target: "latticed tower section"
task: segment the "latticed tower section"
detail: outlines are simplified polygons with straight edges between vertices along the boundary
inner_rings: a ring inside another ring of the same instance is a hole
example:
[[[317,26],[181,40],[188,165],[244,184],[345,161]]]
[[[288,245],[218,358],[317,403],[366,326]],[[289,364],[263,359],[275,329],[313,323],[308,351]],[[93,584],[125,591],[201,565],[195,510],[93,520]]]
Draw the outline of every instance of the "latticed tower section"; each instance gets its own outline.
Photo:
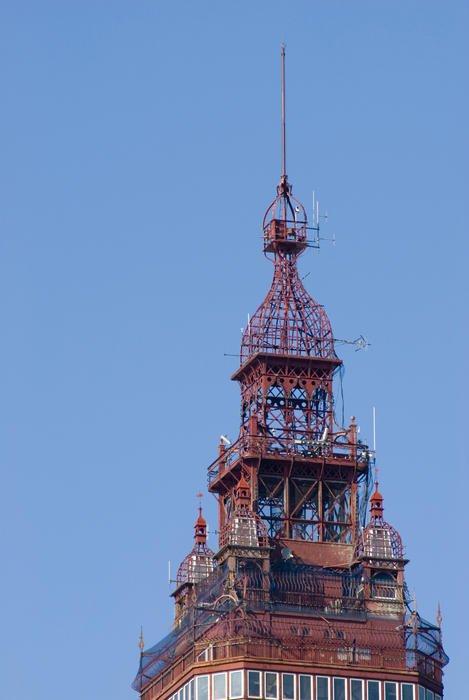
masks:
[[[251,508],[264,520],[270,539],[292,541],[294,550],[300,552],[302,542],[344,545],[345,549],[322,547],[324,561],[347,566],[351,562],[358,533],[360,513],[360,485],[366,483],[368,471],[368,453],[365,446],[358,444],[354,419],[348,428],[338,427],[334,421],[333,376],[342,363],[335,353],[331,324],[324,309],[305,290],[298,274],[297,259],[308,246],[308,224],[305,209],[292,195],[292,188],[283,172],[276,194],[263,219],[263,251],[274,267],[272,284],[265,299],[250,320],[241,340],[240,367],[231,378],[239,383],[241,391],[241,423],[239,440],[227,450],[221,442],[218,459],[209,469],[210,490],[219,496],[221,528],[232,511],[234,488],[243,472],[250,482]]]
[[[307,246],[307,218],[303,205],[292,196],[291,186],[283,174],[274,201],[267,210],[263,222],[264,253],[274,264],[274,274],[271,287],[266,298],[254,314],[243,334],[240,356],[242,365],[258,352],[264,352],[285,355],[325,358],[340,363],[335,355],[331,325],[327,316],[322,307],[313,300],[305,290],[298,276],[297,259]]]
[[[275,200],[268,209],[263,221],[264,253],[274,264],[273,282],[266,298],[254,314],[243,334],[240,353],[241,367],[234,377],[240,382],[242,399],[242,426],[247,430],[249,417],[255,417],[261,430],[280,440],[279,444],[285,448],[294,440],[319,440],[326,432],[333,433],[333,403],[332,382],[333,372],[342,363],[335,354],[331,324],[323,308],[306,292],[298,275],[297,259],[307,246],[307,220],[304,208],[292,195],[286,176],[282,175]],[[259,368],[264,370],[260,377],[255,375]],[[261,366],[255,359],[263,359]]]

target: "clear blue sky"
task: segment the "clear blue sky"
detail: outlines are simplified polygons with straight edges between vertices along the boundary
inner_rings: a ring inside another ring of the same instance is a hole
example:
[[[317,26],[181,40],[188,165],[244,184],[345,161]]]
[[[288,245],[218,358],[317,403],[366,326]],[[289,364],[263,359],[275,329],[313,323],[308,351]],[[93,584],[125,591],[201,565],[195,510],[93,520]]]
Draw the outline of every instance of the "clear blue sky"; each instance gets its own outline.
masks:
[[[136,696],[129,686],[137,669],[139,624],[149,645],[167,633],[173,615],[167,580],[168,558],[174,569],[191,547],[197,492],[206,488],[206,468],[216,455],[219,434],[237,435],[240,394],[228,379],[235,367],[241,328],[267,292],[272,269],[261,253],[260,224],[280,175],[279,51],[282,40],[287,44],[288,172],[296,196],[309,208],[313,189],[330,215],[325,235],[336,234],[337,244],[302,257],[306,288],[327,309],[337,338],[353,339],[363,332],[372,344],[367,353],[337,346],[345,365],[345,416],[356,415],[364,437],[370,436],[371,408],[377,406],[377,445],[386,518],[401,532],[410,560],[406,576],[423,615],[433,620],[441,600],[446,648],[453,661],[446,672],[447,699],[459,700],[467,687],[467,498],[468,293],[467,288],[468,92],[467,88],[469,9],[467,2],[291,0],[219,1],[93,0],[3,2],[1,11],[0,307],[1,341],[0,455],[2,472],[1,697],[7,700],[126,700]],[[210,528],[216,529],[214,500],[204,497]]]

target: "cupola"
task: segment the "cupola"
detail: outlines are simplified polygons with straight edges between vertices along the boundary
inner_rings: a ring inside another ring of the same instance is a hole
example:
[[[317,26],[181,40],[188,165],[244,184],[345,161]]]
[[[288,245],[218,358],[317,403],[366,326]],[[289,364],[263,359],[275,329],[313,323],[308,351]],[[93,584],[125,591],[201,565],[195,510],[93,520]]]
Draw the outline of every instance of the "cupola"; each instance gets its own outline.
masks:
[[[202,515],[202,508],[199,506],[199,514],[195,524],[194,547],[181,563],[178,570],[176,580],[177,587],[187,583],[197,583],[208,576],[214,569],[214,552],[206,545],[207,535],[207,525],[205,520]]]

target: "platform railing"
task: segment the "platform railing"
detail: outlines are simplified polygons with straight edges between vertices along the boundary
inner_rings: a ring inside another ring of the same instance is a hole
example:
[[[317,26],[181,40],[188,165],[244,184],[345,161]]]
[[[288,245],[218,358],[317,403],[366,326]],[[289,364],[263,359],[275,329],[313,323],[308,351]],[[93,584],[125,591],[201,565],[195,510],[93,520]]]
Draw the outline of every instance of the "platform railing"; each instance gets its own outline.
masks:
[[[295,431],[294,435],[286,437],[278,436],[252,436],[248,434],[241,435],[234,443],[225,449],[221,449],[219,456],[212,463],[208,469],[208,484],[212,484],[223,472],[228,470],[240,457],[265,456],[274,455],[295,456],[299,458],[324,457],[336,459],[356,460],[367,463],[369,459],[369,455],[366,445],[350,443],[344,439],[344,433],[333,434],[328,438],[324,440],[319,436],[313,436],[311,431],[307,432]]]
[[[176,660],[170,663],[156,675],[142,696],[142,700],[153,700],[161,695],[167,687],[167,693],[172,692],[179,680],[194,666],[194,676],[200,666],[200,673],[207,673],[207,663],[241,659],[248,664],[248,660],[280,663],[297,662],[305,663],[313,674],[315,666],[322,668],[326,665],[352,669],[356,667],[366,674],[366,669],[393,672],[413,671],[422,675],[428,680],[440,683],[442,679],[442,669],[440,663],[420,652],[409,652],[404,649],[384,647],[372,648],[337,640],[323,643],[308,643],[308,639],[294,637],[271,640],[267,638],[248,638],[239,635],[221,640],[208,639],[196,643]],[[210,658],[206,658],[203,653],[208,648]]]

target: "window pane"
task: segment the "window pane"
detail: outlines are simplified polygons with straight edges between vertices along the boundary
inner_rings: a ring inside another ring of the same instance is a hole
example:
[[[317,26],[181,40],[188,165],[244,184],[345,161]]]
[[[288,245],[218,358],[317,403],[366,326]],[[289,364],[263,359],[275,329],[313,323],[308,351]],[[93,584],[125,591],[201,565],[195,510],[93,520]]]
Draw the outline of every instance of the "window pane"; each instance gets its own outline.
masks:
[[[278,697],[277,678],[277,673],[271,672],[265,672],[265,697],[268,698],[275,699]]]
[[[299,700],[311,700],[311,676],[305,675],[299,675]]]
[[[363,681],[351,679],[351,700],[363,700],[363,687],[362,682]]]
[[[194,680],[191,680],[189,684],[189,700],[194,700]]]
[[[209,676],[201,676],[197,678],[197,700],[208,700],[208,696],[209,696],[208,692]]]
[[[401,684],[401,700],[413,700],[414,696],[413,695],[413,686],[409,684]]]
[[[184,689],[182,687],[179,691],[179,700],[183,700]]]
[[[243,672],[239,670],[240,671],[234,671],[230,673],[230,698],[238,698],[242,697],[243,692],[242,683],[243,678],[242,677]]]
[[[316,682],[317,700],[329,700],[329,679],[326,677],[317,677]]]
[[[423,687],[419,686],[419,700],[425,700],[425,691]]]
[[[368,700],[380,700],[379,686],[379,682],[377,681],[368,681],[368,685],[367,690],[368,690],[368,694],[367,696]]]
[[[341,678],[333,678],[333,696],[334,700],[345,700],[345,679]]]
[[[213,678],[213,700],[225,700],[226,696],[226,673],[221,673],[219,674],[214,674],[212,678]]]
[[[184,700],[189,700],[188,695],[188,685],[187,683],[184,687]]]
[[[426,700],[434,700],[434,696],[433,692],[427,689],[426,692]]]
[[[295,678],[293,674],[282,674],[282,696],[284,700],[294,700],[295,696]]]
[[[397,700],[397,696],[396,685],[395,683],[385,682],[385,700]]]
[[[249,697],[253,697],[257,698],[260,697],[260,672],[256,671],[248,671],[248,693]]]

